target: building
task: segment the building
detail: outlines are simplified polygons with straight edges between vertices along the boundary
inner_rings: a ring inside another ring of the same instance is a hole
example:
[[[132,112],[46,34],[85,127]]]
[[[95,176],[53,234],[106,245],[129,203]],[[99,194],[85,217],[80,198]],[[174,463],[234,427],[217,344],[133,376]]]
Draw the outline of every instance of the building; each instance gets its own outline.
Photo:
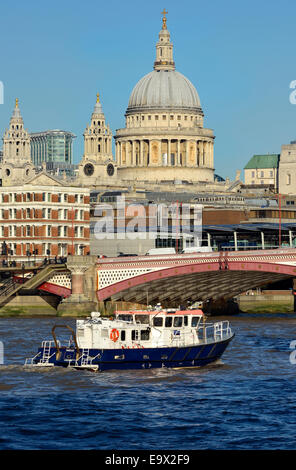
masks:
[[[287,195],[296,195],[296,141],[293,141],[289,144],[282,146],[279,164],[279,193]]]
[[[3,138],[3,154],[2,161],[0,165],[0,185],[3,186],[18,184],[31,178],[35,175],[35,168],[31,161],[31,149],[30,136],[28,132],[24,127],[23,119],[20,111],[18,99],[15,100],[15,107],[10,122],[9,127],[5,132]]]
[[[267,154],[265,155],[253,155],[253,156],[244,168],[244,175],[245,185],[252,186],[264,186],[272,188],[277,191],[278,185],[278,176],[280,156],[279,154]]]
[[[112,150],[112,133],[109,126],[105,123],[105,118],[100,101],[99,94],[97,94],[97,98],[90,122],[87,126],[84,133],[84,154],[82,160],[79,165],[79,183],[88,186],[95,186],[104,183],[108,185],[110,181],[116,180],[117,174],[116,164],[113,159]]]
[[[23,184],[0,188],[0,245],[3,259],[11,257],[17,261],[40,260],[50,256],[66,256],[70,254],[89,254],[89,189],[64,184],[59,180],[45,173],[41,172]]]
[[[126,126],[122,129],[118,129],[115,136],[116,148],[116,157],[119,178],[124,181],[160,182],[164,181],[197,182],[214,182],[214,137],[213,130],[204,128],[204,116],[198,94],[193,84],[183,75],[176,70],[173,55],[173,48],[166,22],[166,12],[163,11],[162,27],[156,47],[156,59],[154,63],[154,70],[143,77],[136,85],[131,94],[125,116]]]
[[[61,163],[72,164],[73,160],[73,140],[77,136],[70,132],[59,130],[48,130],[43,132],[35,133],[30,133],[31,145],[31,158],[35,167],[41,167],[43,162],[51,162],[57,164]]]

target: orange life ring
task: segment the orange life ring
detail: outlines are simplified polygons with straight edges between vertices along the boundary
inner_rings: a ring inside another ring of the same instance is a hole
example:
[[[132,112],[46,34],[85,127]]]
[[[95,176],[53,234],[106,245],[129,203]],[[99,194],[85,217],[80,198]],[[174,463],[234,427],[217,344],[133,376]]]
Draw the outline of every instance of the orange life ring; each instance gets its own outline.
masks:
[[[116,342],[118,340],[119,336],[119,332],[118,330],[114,328],[113,330],[112,328],[110,335],[110,339],[114,342]]]

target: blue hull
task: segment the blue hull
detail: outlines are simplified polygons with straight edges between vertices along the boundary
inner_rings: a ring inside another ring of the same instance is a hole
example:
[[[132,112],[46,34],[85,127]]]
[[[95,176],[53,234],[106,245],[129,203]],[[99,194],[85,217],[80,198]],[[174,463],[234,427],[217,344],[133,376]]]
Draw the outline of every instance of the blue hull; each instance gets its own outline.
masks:
[[[76,352],[74,348],[60,347],[60,355],[57,361],[56,354],[56,348],[50,348],[50,358],[47,364],[63,367],[79,367],[92,368],[94,365],[98,371],[117,370],[140,370],[154,368],[171,368],[200,367],[214,362],[221,357],[234,335],[226,340],[193,346],[179,347],[148,348],[130,349],[90,349],[87,357],[92,358],[89,362],[85,361],[81,357],[76,361]],[[34,364],[41,363],[40,359],[43,354],[43,347],[37,351],[41,354],[33,360]]]

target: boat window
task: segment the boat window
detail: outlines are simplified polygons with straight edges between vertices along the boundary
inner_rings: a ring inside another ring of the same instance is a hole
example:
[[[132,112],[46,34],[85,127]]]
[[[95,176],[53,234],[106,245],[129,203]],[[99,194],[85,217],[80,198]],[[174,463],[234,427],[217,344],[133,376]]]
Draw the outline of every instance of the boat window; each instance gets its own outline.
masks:
[[[148,329],[144,330],[141,330],[141,340],[145,341],[148,340],[149,340],[150,332],[150,330]]]
[[[174,317],[174,327],[181,327],[182,325],[182,317],[177,316],[179,317]]]
[[[157,327],[159,327],[163,326],[163,319],[164,318],[160,317],[157,316],[153,318],[153,325]]]
[[[121,330],[121,341],[125,341],[126,335],[126,334],[125,330]]]
[[[188,326],[188,316],[184,316],[183,319],[184,317],[184,326]]]
[[[127,321],[132,322],[133,318],[131,314],[120,314],[119,316],[118,314],[118,319],[123,321]]]
[[[172,317],[170,316],[168,317],[166,317],[165,320],[165,327],[172,327]]]
[[[137,330],[132,330],[132,336],[131,334],[132,340],[132,341],[140,339],[139,338],[139,331]]]
[[[135,315],[135,321],[142,324],[149,324],[149,315],[139,314],[141,315]]]
[[[199,320],[200,322],[200,317],[192,317],[192,324],[191,322],[192,327],[194,327],[198,326]]]

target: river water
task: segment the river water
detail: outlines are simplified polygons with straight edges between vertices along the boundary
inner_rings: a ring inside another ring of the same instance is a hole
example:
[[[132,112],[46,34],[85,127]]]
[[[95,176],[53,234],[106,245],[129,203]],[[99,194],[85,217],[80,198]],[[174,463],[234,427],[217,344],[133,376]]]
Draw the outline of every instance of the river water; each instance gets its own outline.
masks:
[[[0,339],[4,345],[4,365],[0,365],[0,449],[110,450],[213,449],[296,449],[296,366],[290,362],[290,342],[296,339],[296,315],[241,315],[229,318],[236,335],[223,356],[221,364],[198,369],[109,372],[97,373],[56,368],[44,370],[30,370],[23,367],[25,359],[34,355],[42,340],[51,338],[51,328],[55,323],[75,325],[74,319],[46,318],[0,318]]]

